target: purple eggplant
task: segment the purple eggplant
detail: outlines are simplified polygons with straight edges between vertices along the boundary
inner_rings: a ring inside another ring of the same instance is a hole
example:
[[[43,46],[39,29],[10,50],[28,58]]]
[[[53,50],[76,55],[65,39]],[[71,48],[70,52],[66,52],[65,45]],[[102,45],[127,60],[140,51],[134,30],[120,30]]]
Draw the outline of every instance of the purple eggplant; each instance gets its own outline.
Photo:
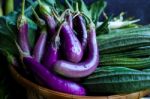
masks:
[[[66,16],[66,20],[68,23],[71,29],[73,29],[73,17],[71,13],[69,12]]]
[[[40,27],[40,31],[41,33],[35,45],[33,52],[33,56],[39,63],[41,61],[45,48],[47,37],[47,33],[45,21],[40,18],[37,14],[33,8],[33,11],[36,18],[38,26]]]
[[[39,1],[41,0],[38,0],[39,4],[39,10],[41,14],[45,20],[47,24],[48,28],[49,36],[52,37],[56,32],[56,26],[57,26],[56,22],[54,18],[51,14],[51,10],[49,6],[41,2]]]
[[[24,52],[30,55],[30,50],[28,36],[28,25],[26,15],[25,17],[24,12],[25,0],[23,0],[22,5],[22,12],[20,16],[19,16],[17,21],[18,35],[18,41],[20,46],[23,51]]]
[[[57,39],[55,36],[54,38],[51,42],[47,43],[47,46],[42,60],[42,64],[49,70],[52,71],[53,69],[53,65],[58,59],[58,44],[56,40]]]
[[[87,32],[86,25],[85,21],[81,15],[77,15],[73,20],[73,27],[76,32],[77,32],[77,36],[81,43],[81,44],[83,51],[86,49],[87,45]]]
[[[33,57],[39,62],[40,62],[42,58],[44,52],[46,41],[47,36],[47,32],[46,29],[45,29],[41,30],[40,38],[39,36],[37,43],[36,41],[36,44],[34,48],[33,55]]]
[[[51,38],[54,34],[55,36],[56,30],[57,25],[55,20],[53,16],[47,15],[44,16],[47,23],[48,29],[48,31]]]
[[[75,35],[73,31],[67,22],[63,22],[61,26],[62,26],[61,30],[60,31],[60,35],[62,39],[62,44],[61,42],[63,49],[63,50],[67,60],[73,62],[73,63],[77,63],[82,59],[83,55],[83,51],[81,45],[79,41]]]
[[[99,54],[97,44],[96,37],[95,26],[93,23],[92,25],[90,24],[88,36],[88,50],[89,50],[87,59],[85,61],[78,63],[72,63],[68,61],[62,60],[57,61],[54,65],[54,71],[66,77],[77,78],[84,77],[89,75],[97,68],[99,61]]]
[[[24,64],[36,74],[37,76],[38,77],[43,80],[43,81],[47,86],[47,87],[52,89],[56,91],[67,93],[75,95],[84,95],[86,94],[85,89],[81,86],[77,84],[74,82],[60,78],[60,77],[52,73],[48,70],[42,65],[34,59],[30,57],[24,57],[23,60]]]

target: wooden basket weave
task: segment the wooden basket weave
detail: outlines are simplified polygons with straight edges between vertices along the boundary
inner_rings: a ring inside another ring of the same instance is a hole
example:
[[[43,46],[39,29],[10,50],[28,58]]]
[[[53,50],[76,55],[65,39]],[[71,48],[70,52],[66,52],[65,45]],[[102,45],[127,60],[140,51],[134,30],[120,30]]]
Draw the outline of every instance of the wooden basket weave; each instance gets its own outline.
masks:
[[[144,96],[150,94],[150,90],[146,90],[134,93],[121,95],[104,96],[80,96],[72,95],[68,94],[55,91],[45,88],[34,83],[28,80],[23,77],[17,72],[13,66],[10,66],[10,70],[12,75],[15,80],[27,90],[27,93],[28,99],[139,99]]]

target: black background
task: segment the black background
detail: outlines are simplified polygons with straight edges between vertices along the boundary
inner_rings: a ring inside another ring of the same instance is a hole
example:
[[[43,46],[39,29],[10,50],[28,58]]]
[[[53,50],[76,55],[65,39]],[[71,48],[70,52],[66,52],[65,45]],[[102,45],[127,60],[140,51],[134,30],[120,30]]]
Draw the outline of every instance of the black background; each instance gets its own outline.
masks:
[[[126,16],[129,17],[135,17],[136,19],[140,19],[142,20],[138,23],[143,24],[149,24],[150,22],[150,0],[104,0],[107,1],[107,9],[106,7],[105,11],[108,15],[112,15],[113,14],[115,16],[119,15],[119,13],[123,11],[124,12],[126,12]],[[19,2],[23,0],[15,0],[15,5],[16,7],[19,6]],[[95,0],[83,0],[86,1],[88,3],[90,3],[94,1],[97,1]]]

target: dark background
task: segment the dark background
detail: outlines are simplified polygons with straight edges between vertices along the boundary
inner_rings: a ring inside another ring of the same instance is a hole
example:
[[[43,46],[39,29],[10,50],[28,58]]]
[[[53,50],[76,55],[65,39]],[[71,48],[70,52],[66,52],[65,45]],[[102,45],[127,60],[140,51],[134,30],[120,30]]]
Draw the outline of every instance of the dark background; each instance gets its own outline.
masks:
[[[104,0],[107,1],[107,9],[106,7],[105,11],[108,15],[112,15],[112,13],[115,17],[116,16],[120,14],[120,12],[124,12],[126,13],[126,17],[135,17],[136,19],[140,19],[142,20],[138,23],[143,24],[149,24],[150,22],[150,0]],[[23,1],[21,0],[15,0],[16,7],[17,7],[20,1]],[[95,0],[83,0],[86,1],[88,3],[90,3],[94,1],[97,1]]]

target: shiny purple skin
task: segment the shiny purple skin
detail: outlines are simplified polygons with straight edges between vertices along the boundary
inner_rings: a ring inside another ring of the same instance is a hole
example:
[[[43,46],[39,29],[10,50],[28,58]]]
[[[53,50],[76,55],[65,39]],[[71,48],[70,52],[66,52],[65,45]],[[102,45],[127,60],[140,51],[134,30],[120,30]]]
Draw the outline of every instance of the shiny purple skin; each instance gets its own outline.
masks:
[[[72,30],[73,28],[73,18],[72,14],[68,14],[67,16],[66,14],[66,20],[71,28]]]
[[[62,92],[75,95],[80,95],[82,96],[86,94],[85,89],[83,87],[76,83],[68,80],[63,79],[56,75],[52,73],[41,64],[34,59],[30,57],[24,57],[23,60],[24,64],[30,69],[35,73],[33,74],[36,74],[39,79],[43,80],[47,87],[52,89],[56,91]]]
[[[51,38],[56,32],[56,27],[57,25],[55,20],[53,16],[47,15],[44,16],[47,23],[48,29],[48,31]]]
[[[79,41],[73,32],[73,31],[67,22],[64,22],[62,25],[62,27],[60,31],[61,32],[60,34],[62,41],[61,43],[63,48],[64,54],[67,60],[74,63],[77,63],[82,59],[83,55],[83,51],[81,45]]]
[[[38,41],[37,41],[33,51],[33,56],[39,63],[41,61],[45,48],[47,36],[47,33],[45,29],[44,28],[41,32],[40,37],[39,35]]]
[[[52,43],[48,43],[46,49],[42,60],[42,64],[49,70],[51,70],[49,71],[53,70],[53,65],[58,59],[58,50],[57,46]]]
[[[29,55],[30,55],[30,50],[28,38],[28,24],[26,20],[27,19],[22,19],[25,17],[21,18],[23,17],[21,15],[18,19],[18,24],[19,22],[18,27],[18,33],[19,31],[18,36],[18,41],[21,48],[23,52]]]
[[[55,63],[54,66],[54,71],[66,77],[76,78],[85,77],[89,75],[94,72],[98,65],[99,61],[99,54],[97,45],[96,36],[95,27],[91,26],[90,29],[88,36],[88,46],[87,44],[89,51],[88,56],[86,60],[82,62],[76,64],[74,63],[69,62],[64,60],[60,60]]]
[[[76,16],[73,20],[73,27],[76,32],[77,32],[77,36],[81,43],[81,44],[83,51],[86,49],[87,45],[87,34],[88,36],[87,32],[86,25],[85,21],[81,15]]]

